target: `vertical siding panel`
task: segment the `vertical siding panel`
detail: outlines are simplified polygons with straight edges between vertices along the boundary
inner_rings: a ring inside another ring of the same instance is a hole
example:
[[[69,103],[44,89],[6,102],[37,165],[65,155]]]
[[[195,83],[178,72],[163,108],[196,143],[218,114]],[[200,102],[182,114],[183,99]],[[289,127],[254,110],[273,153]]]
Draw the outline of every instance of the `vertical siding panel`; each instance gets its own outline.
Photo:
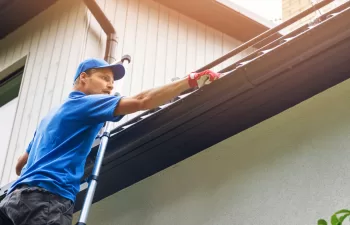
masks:
[[[73,78],[76,72],[78,65],[79,64],[81,60],[79,57],[81,50],[79,43],[81,40],[81,38],[79,34],[83,33],[83,15],[85,11],[84,6],[83,8],[82,2],[80,5],[76,5],[72,8],[75,8],[74,15],[75,19],[72,25],[72,37],[70,50],[67,63],[66,66],[66,70],[64,73],[65,78],[64,83],[64,84],[61,95],[61,102],[68,97],[68,94],[72,91],[73,85]]]
[[[158,24],[157,43],[156,56],[155,73],[154,86],[160,86],[165,83],[166,66],[167,58],[166,60],[167,50],[168,28],[168,10],[165,6],[159,5],[159,15]]]
[[[17,43],[18,47],[19,47],[14,54],[13,59],[12,61],[14,62],[26,55],[28,50],[31,38],[31,34],[33,30],[33,24],[31,23],[29,23],[21,29],[18,29],[19,33],[16,34],[16,36],[20,36],[20,40]]]
[[[211,28],[207,26],[205,28],[205,38],[206,36],[205,43],[205,66],[214,60],[214,30]]]
[[[6,37],[0,40],[0,71],[2,70],[4,63],[6,53],[7,49],[7,45],[6,41],[7,39]]]
[[[134,58],[133,73],[131,81],[129,84],[130,86],[130,95],[134,95],[138,93],[142,89],[142,85],[143,77],[148,75],[144,73],[144,66],[145,60],[146,46],[150,44],[147,42],[148,19],[149,19],[148,12],[148,6],[145,1],[141,0],[139,4],[139,10],[136,28],[136,42],[135,46],[136,50],[134,54]]]
[[[4,63],[6,54],[7,47],[6,49],[6,40],[5,38],[1,40],[0,41],[0,71],[2,71],[4,67]]]
[[[178,28],[178,18],[179,14],[173,10],[169,10],[169,25],[167,45],[167,51],[166,60],[167,58],[165,69],[166,67],[165,76],[165,83],[170,83],[172,78],[176,77],[176,55],[177,51],[176,46],[177,48]]]
[[[136,50],[134,53],[134,62],[133,69],[129,90],[130,90],[129,95],[133,96],[141,91],[142,87],[143,77],[147,77],[148,79],[148,74],[145,74],[144,71],[145,56],[146,46],[150,44],[145,41],[147,41],[148,19],[149,19],[148,6],[144,0],[140,0],[139,7],[136,31],[135,36],[136,34],[136,42],[135,46]],[[141,113],[137,112],[129,115],[129,120]]]
[[[64,47],[65,32],[65,28],[67,24],[67,21],[69,14],[68,12],[65,12],[59,16],[55,25],[56,35],[54,39],[54,43],[52,43],[53,48],[52,51],[52,57],[50,61],[49,66],[47,73],[49,77],[45,86],[44,95],[42,105],[40,111],[39,119],[43,118],[47,114],[51,108],[52,100],[54,97],[54,91],[58,88],[56,85],[56,81],[58,76],[57,72],[59,67],[60,59],[61,54]]]
[[[9,37],[6,37],[0,41],[1,45],[0,43],[0,71],[2,71],[5,67],[6,55],[8,50],[8,46],[10,42]]]
[[[228,35],[224,34],[223,35],[223,46],[224,54],[226,54],[232,50],[236,47]],[[240,53],[239,53],[233,57],[230,58],[222,63],[224,68],[230,65],[235,62],[237,58],[240,58]]]
[[[131,82],[134,75],[134,67],[136,66],[137,62],[135,59],[135,55],[136,49],[135,50],[137,26],[139,7],[139,0],[129,0],[128,3],[125,32],[123,47],[123,54],[126,53],[130,54],[134,59],[128,69],[129,70],[128,74],[129,75],[124,77],[123,87],[122,87],[121,91],[122,95],[127,96],[129,96],[131,91],[130,89],[131,85]],[[122,121],[124,121],[128,120],[129,116],[125,116]]]
[[[198,69],[204,66],[205,64],[205,39],[206,41],[205,32],[205,26],[202,24],[198,22],[197,25],[197,29],[196,48],[196,69]]]
[[[103,52],[104,52],[100,44],[100,39],[102,30],[100,26],[94,16],[92,16],[90,11],[88,10],[87,10],[90,19],[89,21],[89,25],[88,29],[86,46],[84,57],[84,59],[93,57],[102,58],[104,57]],[[99,3],[100,7],[102,6]],[[103,4],[102,7],[103,9]]]
[[[104,55],[105,51],[104,51],[106,47],[106,43],[107,37],[105,33],[101,27],[101,25],[98,25],[99,33],[99,43],[98,41],[99,50],[98,54],[93,56],[94,57],[104,58]],[[114,0],[113,1],[107,0],[99,0],[99,5],[101,9],[102,9],[109,21],[111,21],[106,12],[106,9],[107,1],[112,2],[114,2]]]
[[[14,41],[13,39],[13,43],[16,43],[13,46],[13,48],[11,54],[9,54],[8,59],[7,66],[12,65],[16,60],[20,58],[21,49],[23,45],[24,38],[24,34],[23,32],[19,32],[19,34],[18,32]]]
[[[146,4],[149,5],[149,16],[147,33],[146,42],[146,49],[144,57],[145,62],[144,64],[143,77],[140,79],[143,79],[142,86],[141,90],[147,90],[153,87],[154,87],[155,81],[156,75],[155,77],[156,59],[156,53],[158,49],[158,44],[157,46],[158,38],[158,32],[159,10],[159,4],[155,3],[151,0],[145,0]]]
[[[199,69],[196,67],[197,53],[196,55],[197,49],[197,32],[196,21],[192,20],[193,19],[186,18],[186,22],[188,27],[187,37],[187,41],[186,60],[186,72],[187,74],[193,72],[197,69]]]
[[[128,8],[128,1],[126,0],[117,0],[117,4],[116,8],[114,21],[115,27],[117,33],[118,43],[116,51],[116,56],[118,60],[125,54],[129,54],[131,53],[125,52],[124,51],[124,47],[123,49],[124,44],[126,25],[127,14]]]
[[[223,56],[223,36],[221,32],[215,31],[214,36],[214,59],[217,59]],[[221,63],[212,69],[215,71],[218,71],[222,69],[223,67],[222,63]]]
[[[241,45],[241,42],[237,40],[232,38],[233,37],[228,36],[227,37],[229,40],[231,44],[231,50],[228,51],[230,51],[236,48],[240,45]],[[242,59],[242,58],[245,53],[243,52],[240,53],[236,55],[237,56],[232,57],[232,62],[236,62],[241,59]]]
[[[9,66],[10,60],[9,60],[12,55],[13,47],[15,43],[12,41],[12,37],[11,39],[8,35],[8,37],[5,37],[6,46],[6,50],[5,48],[3,57],[2,66],[4,68],[5,68]]]
[[[29,50],[32,38],[33,34],[32,36],[33,31],[35,28],[33,23],[29,23],[25,26],[26,30],[24,33],[25,35],[25,40],[24,38],[23,43],[20,54],[20,58],[29,54]],[[22,81],[23,83],[23,80]]]
[[[114,23],[115,25],[115,20],[117,16],[116,12],[117,8],[117,5],[119,0],[114,0],[112,1],[106,0],[105,7],[105,11],[106,15],[109,20],[113,24],[115,29],[116,29],[117,34],[118,36],[118,31],[115,26]]]
[[[113,23],[115,27],[117,34],[117,40],[118,42],[116,52],[116,59],[118,60],[125,54],[131,54],[128,52],[124,52],[123,48],[125,33],[126,20],[127,14],[127,10],[128,4],[127,0],[116,0],[116,3],[115,16],[113,20]],[[122,86],[123,88],[124,80],[127,78],[124,78],[114,83],[114,88],[113,92],[117,92],[122,95],[125,94],[121,92],[123,92]],[[126,76],[130,75],[129,67],[128,69],[127,67]],[[133,62],[133,55],[131,55],[132,59],[132,64]]]
[[[131,90],[130,90],[132,78],[134,75],[134,68],[138,62],[137,63],[136,56],[137,52],[135,51],[136,39],[137,25],[138,17],[139,5],[139,1],[137,0],[129,0],[128,8],[127,13],[126,23],[124,44],[123,47],[124,52],[129,52],[133,57],[133,62],[129,67],[129,75],[124,77],[124,83],[122,91],[123,96],[124,95],[130,95]]]
[[[61,51],[59,58],[59,62],[55,83],[55,88],[53,93],[52,100],[50,108],[58,106],[61,102],[62,95],[65,83],[67,68],[69,61],[69,59],[70,51],[73,45],[72,40],[73,35],[74,31],[74,26],[77,14],[75,9],[72,7],[69,11],[69,15],[64,17],[63,22],[62,22],[65,26],[63,30],[61,32],[63,33],[64,37],[63,43]],[[75,75],[71,75],[72,78]]]
[[[81,38],[81,48],[82,50],[80,54],[80,59],[84,59],[85,58],[86,50],[87,40],[88,42],[89,31],[90,21],[92,16],[91,11],[90,13],[88,9],[83,2],[81,2],[84,8],[84,14],[83,18],[84,30],[82,34],[83,34]]]
[[[186,74],[186,67],[187,61],[186,63],[186,58],[187,50],[186,52],[187,44],[187,24],[185,18],[185,16],[181,15],[180,14],[179,19],[178,37],[176,51],[177,49],[176,62],[176,72],[175,76],[181,78],[185,76]]]
[[[6,46],[8,49],[6,56],[5,65],[3,66],[7,67],[11,65],[17,60],[20,58],[20,54],[23,44],[24,39],[26,35],[27,29],[26,30],[27,27],[23,28],[25,29],[18,29],[13,32],[10,38],[10,36],[9,35],[10,42],[10,46]]]

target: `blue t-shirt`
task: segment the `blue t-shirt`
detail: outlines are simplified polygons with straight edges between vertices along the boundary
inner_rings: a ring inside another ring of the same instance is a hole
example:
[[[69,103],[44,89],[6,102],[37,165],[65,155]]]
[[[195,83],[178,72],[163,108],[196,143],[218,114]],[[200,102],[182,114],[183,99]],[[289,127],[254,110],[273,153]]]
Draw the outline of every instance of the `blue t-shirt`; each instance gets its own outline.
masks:
[[[114,111],[122,97],[99,94],[100,95],[87,95],[78,91],[72,91],[65,102],[59,107],[53,110],[42,120],[37,128],[33,138],[27,149],[29,155],[27,163],[23,168],[20,176],[16,182],[10,187],[8,193],[14,190],[14,188],[20,184],[26,184],[30,186],[38,186],[44,188],[53,193],[69,199],[74,202],[80,187],[80,180],[84,173],[85,162],[94,141],[98,133],[106,121],[119,121],[123,116],[114,117]]]

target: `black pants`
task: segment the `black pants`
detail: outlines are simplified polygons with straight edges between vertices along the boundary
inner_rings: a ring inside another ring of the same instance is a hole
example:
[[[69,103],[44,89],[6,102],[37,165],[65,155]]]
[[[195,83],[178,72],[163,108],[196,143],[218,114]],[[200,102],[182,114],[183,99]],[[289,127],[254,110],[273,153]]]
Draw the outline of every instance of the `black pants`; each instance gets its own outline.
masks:
[[[38,187],[33,187],[23,186],[16,189],[4,198],[0,203],[0,221],[0,225],[42,225],[46,224],[55,225],[72,225],[72,217],[74,206],[73,202],[70,200],[53,194],[45,189]]]

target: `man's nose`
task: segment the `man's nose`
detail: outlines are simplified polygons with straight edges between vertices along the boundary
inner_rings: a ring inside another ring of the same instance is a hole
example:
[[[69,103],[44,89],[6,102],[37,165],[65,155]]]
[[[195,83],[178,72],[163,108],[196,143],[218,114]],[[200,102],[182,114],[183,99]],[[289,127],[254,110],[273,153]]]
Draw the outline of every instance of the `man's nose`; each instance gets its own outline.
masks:
[[[113,82],[108,82],[107,87],[109,88],[107,89],[113,90],[114,87]]]

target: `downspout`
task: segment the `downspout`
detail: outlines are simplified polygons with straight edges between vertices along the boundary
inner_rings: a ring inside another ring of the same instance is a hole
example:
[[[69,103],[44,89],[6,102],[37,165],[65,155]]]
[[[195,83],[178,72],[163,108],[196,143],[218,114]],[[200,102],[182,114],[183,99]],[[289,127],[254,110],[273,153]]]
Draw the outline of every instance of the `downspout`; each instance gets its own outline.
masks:
[[[109,63],[113,63],[117,60],[114,58],[117,45],[117,36],[116,31],[113,26],[95,0],[84,0],[84,2],[87,7],[100,25],[103,30],[107,36],[106,46],[104,59]]]

